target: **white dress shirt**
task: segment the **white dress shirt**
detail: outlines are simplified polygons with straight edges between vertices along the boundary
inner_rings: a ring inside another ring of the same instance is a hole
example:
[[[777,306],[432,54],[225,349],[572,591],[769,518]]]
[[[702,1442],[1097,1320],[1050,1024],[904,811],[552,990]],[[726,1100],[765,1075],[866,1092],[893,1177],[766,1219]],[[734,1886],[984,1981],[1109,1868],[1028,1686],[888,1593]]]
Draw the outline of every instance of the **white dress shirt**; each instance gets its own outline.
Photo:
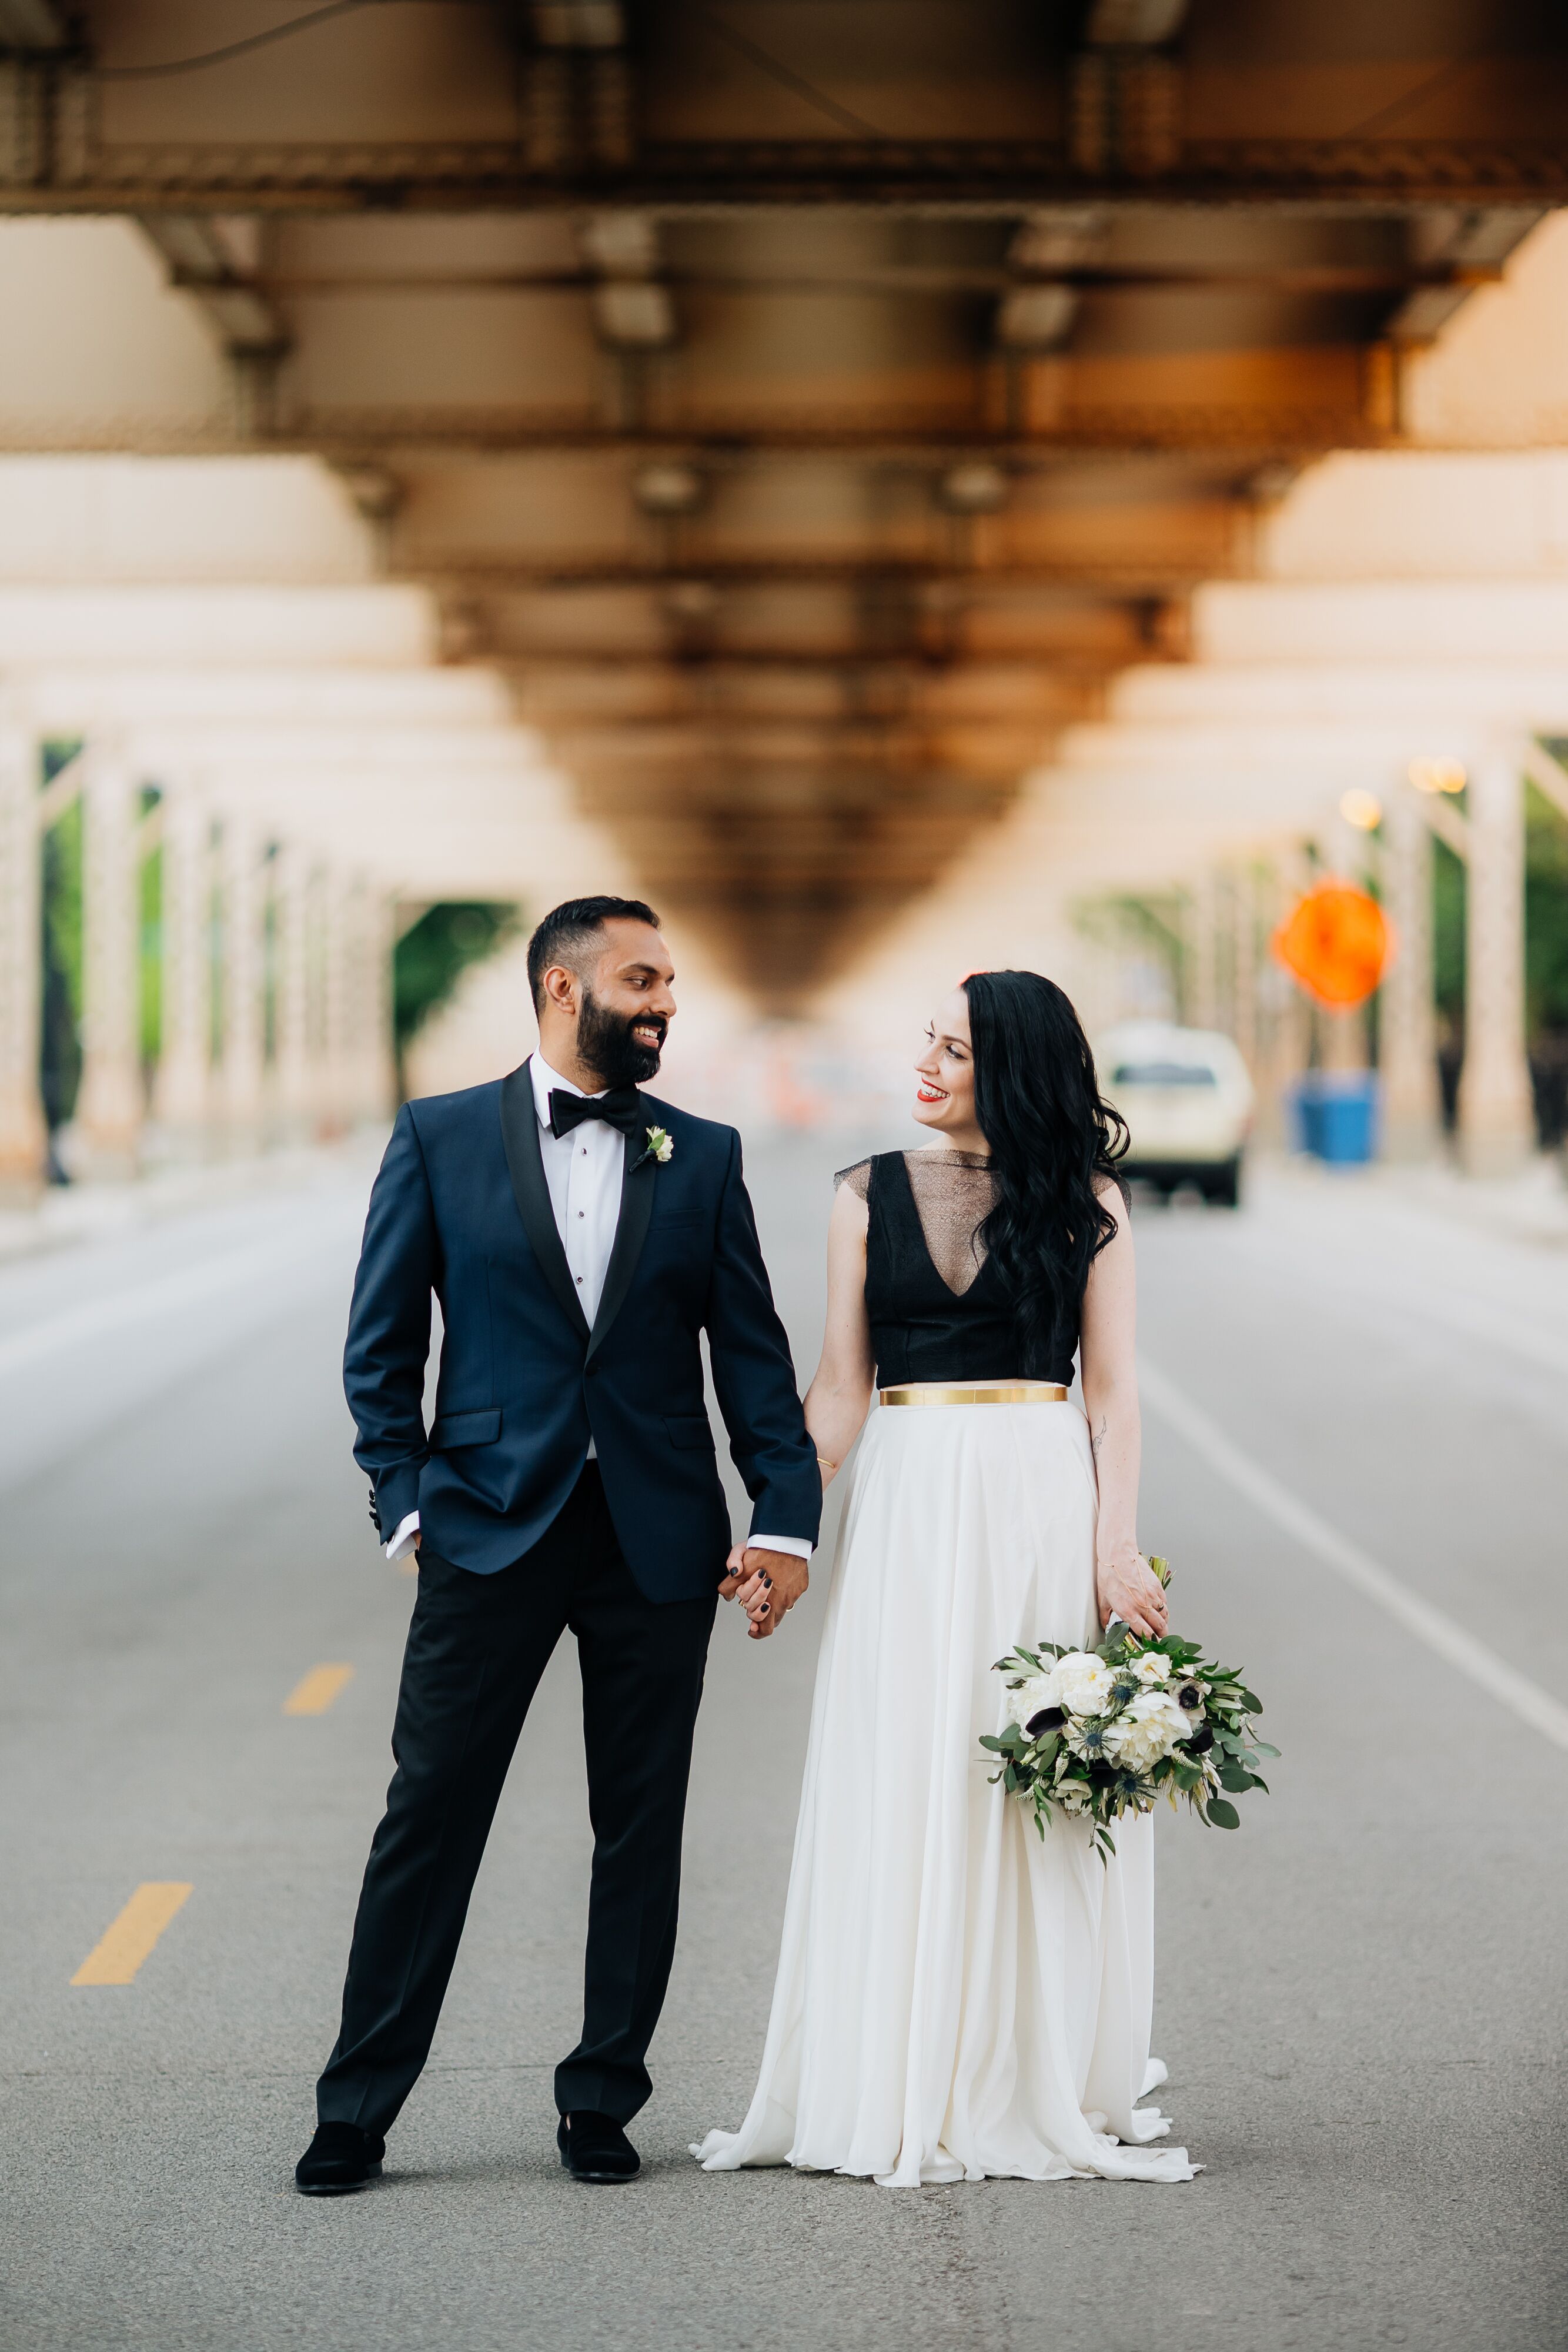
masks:
[[[565,1137],[551,1132],[549,1097],[552,1089],[580,1097],[584,1091],[559,1075],[536,1051],[529,1063],[542,1164],[556,1224],[589,1327],[597,1317],[619,1221],[625,1164],[625,1142],[621,1131],[601,1119],[585,1119]],[[404,1517],[386,1548],[386,1558],[395,1560],[406,1555],[421,1525],[417,1508]],[[757,1535],[748,1539],[755,1546],[810,1559],[812,1548],[805,1538]],[[596,1447],[591,1436],[586,1459],[596,1459]]]

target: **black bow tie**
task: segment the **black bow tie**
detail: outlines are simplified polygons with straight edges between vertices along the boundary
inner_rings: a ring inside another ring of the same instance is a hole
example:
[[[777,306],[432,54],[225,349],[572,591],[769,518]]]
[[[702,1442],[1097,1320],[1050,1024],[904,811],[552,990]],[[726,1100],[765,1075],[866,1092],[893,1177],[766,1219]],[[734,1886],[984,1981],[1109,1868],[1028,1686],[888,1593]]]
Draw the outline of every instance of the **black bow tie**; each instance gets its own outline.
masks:
[[[644,1126],[642,1099],[635,1087],[625,1086],[591,1098],[553,1087],[549,1094],[550,1132],[558,1138],[566,1136],[585,1121],[601,1120],[631,1139]]]

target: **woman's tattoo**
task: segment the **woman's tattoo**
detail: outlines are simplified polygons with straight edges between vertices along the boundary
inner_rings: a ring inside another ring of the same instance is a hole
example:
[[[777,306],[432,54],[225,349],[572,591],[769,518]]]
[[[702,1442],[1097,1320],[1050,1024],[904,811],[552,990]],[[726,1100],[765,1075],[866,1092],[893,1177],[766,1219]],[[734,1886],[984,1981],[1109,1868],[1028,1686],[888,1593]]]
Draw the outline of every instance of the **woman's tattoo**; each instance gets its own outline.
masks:
[[[1092,1433],[1092,1453],[1096,1458],[1108,1432],[1108,1421],[1106,1416],[1103,1415],[1098,1433]]]

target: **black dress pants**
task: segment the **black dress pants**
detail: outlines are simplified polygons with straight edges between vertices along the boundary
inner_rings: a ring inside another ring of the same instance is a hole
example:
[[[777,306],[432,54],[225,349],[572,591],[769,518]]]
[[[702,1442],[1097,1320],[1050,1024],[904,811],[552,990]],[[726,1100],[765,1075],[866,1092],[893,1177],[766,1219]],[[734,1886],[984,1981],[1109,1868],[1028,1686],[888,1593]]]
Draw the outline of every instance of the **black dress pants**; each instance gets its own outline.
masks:
[[[644,2060],[666,1989],[675,1943],[682,1833],[693,1737],[716,1599],[654,1604],[635,1585],[617,1543],[596,1463],[590,1462],[558,1519],[530,1551],[499,1574],[474,1575],[422,1549],[418,1594],[405,1652],[392,1742],[397,1768],[370,1854],[354,1928],[339,2039],[318,2086],[318,2116],[383,2134],[399,2112],[427,2058],[489,1829],[530,1699],[562,1632],[570,1626],[579,1643],[593,1851],[581,2041],[554,2077],[559,2110],[598,2110],[625,2122],[645,2103],[652,2088]]]

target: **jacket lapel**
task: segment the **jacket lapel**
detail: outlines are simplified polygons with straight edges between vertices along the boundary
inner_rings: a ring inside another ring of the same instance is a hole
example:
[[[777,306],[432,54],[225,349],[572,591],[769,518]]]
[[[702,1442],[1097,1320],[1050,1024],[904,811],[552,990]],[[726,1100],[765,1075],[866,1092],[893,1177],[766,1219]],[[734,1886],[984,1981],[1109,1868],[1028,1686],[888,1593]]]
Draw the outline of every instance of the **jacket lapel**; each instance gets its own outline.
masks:
[[[622,1198],[617,1227],[600,1304],[589,1340],[588,1356],[591,1360],[625,1299],[634,1276],[649,1227],[653,1201],[655,1161],[644,1157],[645,1139],[641,1131],[626,1139]]]
[[[556,1223],[540,1154],[538,1117],[528,1061],[500,1082],[500,1108],[503,1142],[511,1182],[521,1220],[542,1274],[579,1335],[587,1333],[587,1319],[573,1283]],[[618,1257],[625,1218],[625,1190],[615,1249]]]

